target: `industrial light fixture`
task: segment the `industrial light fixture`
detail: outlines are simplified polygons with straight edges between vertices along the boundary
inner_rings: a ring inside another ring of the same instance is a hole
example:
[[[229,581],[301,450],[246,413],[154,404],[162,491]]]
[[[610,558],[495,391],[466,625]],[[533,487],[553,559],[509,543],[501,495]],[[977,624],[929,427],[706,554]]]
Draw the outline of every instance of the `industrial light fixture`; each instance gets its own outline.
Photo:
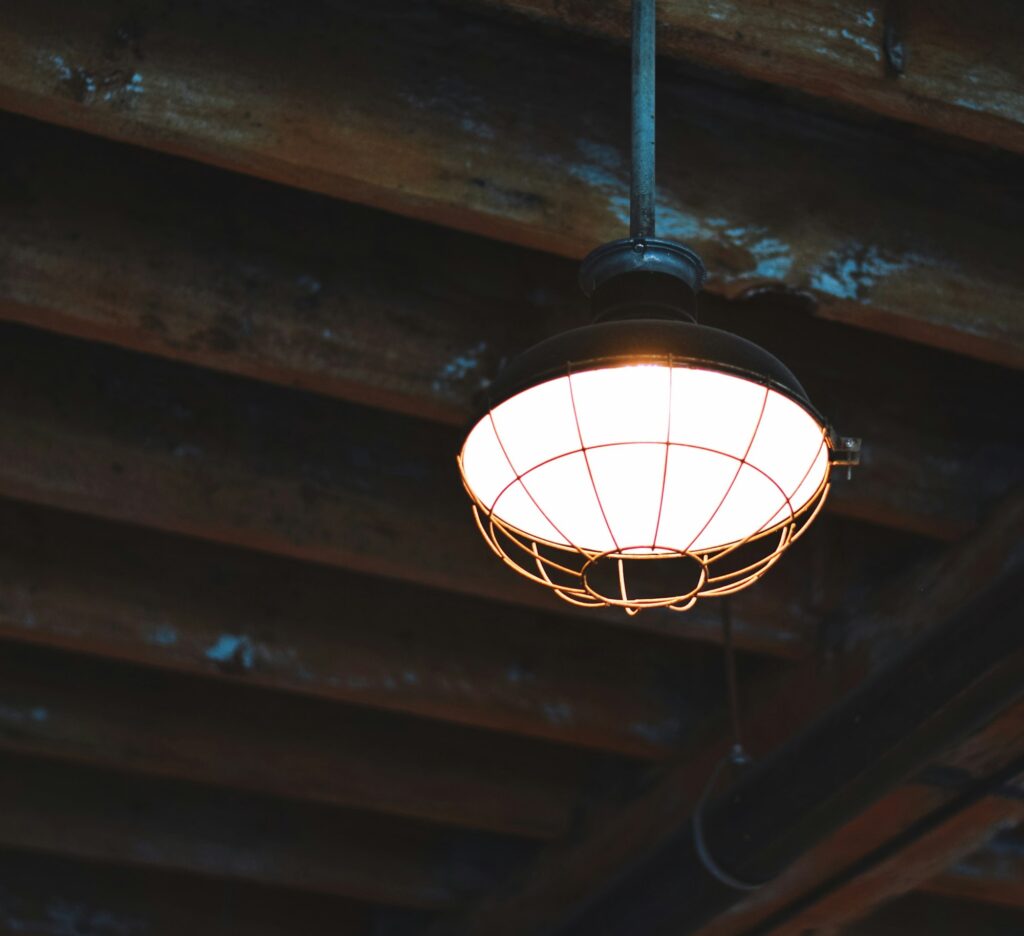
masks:
[[[633,0],[631,237],[601,246],[583,261],[579,283],[591,302],[595,323],[545,340],[515,359],[489,388],[489,406],[469,432],[457,461],[478,525],[491,549],[516,571],[574,605],[621,607],[631,614],[647,607],[688,610],[699,598],[732,594],[759,579],[801,535],[826,501],[832,464],[850,464],[853,442],[835,439],[794,375],[769,352],[731,333],[695,324],[695,298],[706,276],[702,261],[691,248],[655,237],[654,186],[655,1]]]

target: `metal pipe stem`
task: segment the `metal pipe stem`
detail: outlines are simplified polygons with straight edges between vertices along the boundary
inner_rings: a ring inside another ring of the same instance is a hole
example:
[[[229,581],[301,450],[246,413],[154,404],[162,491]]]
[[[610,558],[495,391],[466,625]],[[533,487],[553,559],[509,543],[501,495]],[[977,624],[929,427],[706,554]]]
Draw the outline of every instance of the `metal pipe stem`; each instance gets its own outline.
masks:
[[[630,207],[630,235],[633,240],[655,236],[655,6],[655,0],[633,0],[632,15],[632,161]]]

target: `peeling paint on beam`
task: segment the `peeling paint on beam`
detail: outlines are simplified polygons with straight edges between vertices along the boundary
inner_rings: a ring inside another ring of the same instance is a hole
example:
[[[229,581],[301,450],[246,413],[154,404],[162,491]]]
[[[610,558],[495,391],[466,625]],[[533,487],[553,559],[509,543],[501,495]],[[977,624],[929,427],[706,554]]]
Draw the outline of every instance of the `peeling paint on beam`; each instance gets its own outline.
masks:
[[[102,3],[60,11],[61,37],[52,36],[50,0],[22,1],[10,8],[0,29],[0,105],[25,114],[493,237],[575,257],[623,232],[623,123],[613,115],[626,113],[625,66],[618,52],[559,43],[556,37],[466,17],[432,4],[313,5],[297,12],[280,5],[232,4],[220,20],[179,7],[157,14],[143,4],[138,14],[147,29],[135,45],[110,39],[117,15]],[[1024,285],[1017,229],[1024,192],[1015,169],[755,99],[678,77],[664,82],[659,173],[668,233],[689,232],[715,272],[710,287],[730,296],[773,282],[817,294],[822,313],[1010,365],[1024,365],[1024,344],[1017,306]],[[109,99],[67,84],[69,73],[139,75],[144,91]],[[841,268],[859,250],[876,259],[852,272],[853,286]],[[460,61],[457,80],[450,71],[453,55]]]

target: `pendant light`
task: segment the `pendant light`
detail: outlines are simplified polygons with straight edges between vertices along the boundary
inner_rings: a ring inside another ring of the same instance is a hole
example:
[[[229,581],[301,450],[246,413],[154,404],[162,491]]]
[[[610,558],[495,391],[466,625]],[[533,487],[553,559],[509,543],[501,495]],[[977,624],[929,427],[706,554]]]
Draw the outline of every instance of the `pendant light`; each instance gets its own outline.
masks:
[[[690,248],[654,236],[654,104],[655,0],[633,0],[631,237],[601,246],[583,261],[579,281],[592,306],[594,323],[550,338],[515,358],[489,388],[489,405],[470,430],[457,460],[476,521],[488,545],[509,567],[575,605],[620,607],[631,613],[655,606],[687,611],[700,598],[732,594],[759,579],[801,535],[826,501],[832,464],[849,464],[854,441],[835,440],[794,375],[769,352],[731,333],[695,324],[695,298],[706,276],[702,260]]]

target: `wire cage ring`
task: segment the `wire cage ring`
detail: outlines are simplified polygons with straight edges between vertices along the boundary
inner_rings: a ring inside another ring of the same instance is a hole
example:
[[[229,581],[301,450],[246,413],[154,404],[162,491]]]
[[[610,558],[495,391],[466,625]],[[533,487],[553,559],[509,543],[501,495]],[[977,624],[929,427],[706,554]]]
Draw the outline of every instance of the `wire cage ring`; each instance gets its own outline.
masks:
[[[463,482],[472,502],[472,511],[478,528],[491,550],[502,562],[527,579],[549,589],[566,602],[583,608],[618,607],[633,615],[645,609],[662,608],[680,612],[692,609],[699,599],[729,596],[759,580],[803,534],[822,509],[830,489],[827,471],[815,493],[796,511],[787,497],[788,517],[741,540],[708,550],[662,549],[653,553],[648,546],[634,546],[608,550],[593,550],[557,543],[530,535],[501,519],[477,497],[467,482],[463,471]],[[666,559],[675,560],[686,559],[696,563],[700,570],[696,584],[660,595],[639,595],[635,589],[637,574],[647,562]],[[593,569],[605,559],[615,562],[619,588],[616,596],[599,589],[592,580]],[[731,565],[724,561],[744,551],[740,564]]]

